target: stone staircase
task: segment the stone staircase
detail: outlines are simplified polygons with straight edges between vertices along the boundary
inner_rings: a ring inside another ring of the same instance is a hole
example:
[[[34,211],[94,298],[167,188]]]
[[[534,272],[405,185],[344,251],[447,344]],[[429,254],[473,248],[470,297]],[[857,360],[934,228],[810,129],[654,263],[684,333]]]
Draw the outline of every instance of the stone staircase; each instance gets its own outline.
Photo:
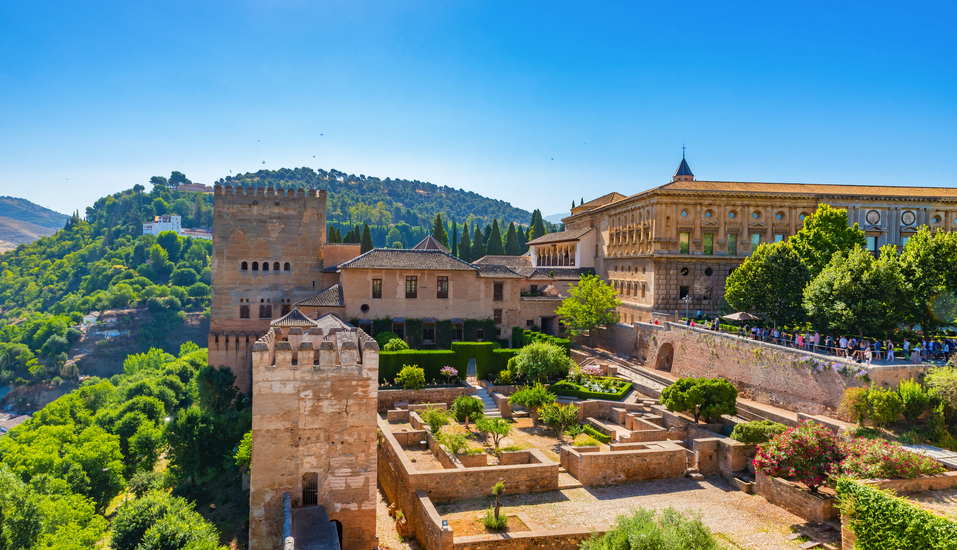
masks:
[[[472,379],[466,381],[467,383],[478,390],[476,397],[481,399],[483,403],[484,413],[485,417],[494,418],[502,418],[500,411],[496,405],[493,398],[488,393],[485,388],[478,384],[476,380]]]

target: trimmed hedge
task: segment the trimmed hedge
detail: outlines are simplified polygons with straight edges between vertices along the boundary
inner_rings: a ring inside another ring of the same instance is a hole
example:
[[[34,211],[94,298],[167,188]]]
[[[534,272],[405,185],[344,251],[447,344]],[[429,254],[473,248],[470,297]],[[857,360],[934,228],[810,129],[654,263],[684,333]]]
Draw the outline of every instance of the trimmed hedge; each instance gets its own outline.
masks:
[[[549,386],[549,390],[559,396],[573,397],[583,399],[598,399],[616,401],[621,401],[629,391],[632,385],[630,382],[626,382],[623,387],[615,393],[610,393],[592,392],[567,380],[563,380]],[[611,380],[620,381],[621,379],[613,379]]]
[[[515,348],[519,348],[524,347],[524,329],[517,327],[513,327],[511,334],[511,347]]]
[[[452,365],[459,371],[460,375],[464,378],[466,374],[469,361],[471,358],[475,358],[477,378],[482,379],[478,372],[492,363],[492,352],[496,348],[497,344],[493,342],[452,342],[451,349],[456,355],[456,363]]]
[[[379,351],[379,372],[378,377],[380,381],[386,380],[390,385],[404,365],[416,365],[424,370],[426,380],[446,380],[439,372],[443,366],[456,366],[456,353],[448,350],[403,350],[391,352]],[[465,372],[459,368],[459,379],[465,378]]]
[[[569,339],[564,339],[528,330],[524,330],[521,346],[516,346],[513,341],[513,347],[523,347],[533,342],[540,341],[548,342],[556,345],[564,349],[566,356],[570,356],[570,351],[571,343]]]
[[[611,436],[603,434],[595,429],[589,425],[584,425],[583,432],[589,435],[597,440],[602,443],[608,444],[611,440]]]
[[[507,370],[508,362],[511,358],[516,356],[520,350],[518,349],[501,348],[493,350],[493,361],[483,373],[477,369],[478,380],[485,379],[494,381],[500,371]]]
[[[849,528],[857,537],[854,547],[859,550],[900,550],[917,549],[940,550],[957,548],[957,523],[931,513],[909,503],[904,499],[847,478],[840,478],[837,482],[837,491],[841,504],[842,515],[849,517]]]

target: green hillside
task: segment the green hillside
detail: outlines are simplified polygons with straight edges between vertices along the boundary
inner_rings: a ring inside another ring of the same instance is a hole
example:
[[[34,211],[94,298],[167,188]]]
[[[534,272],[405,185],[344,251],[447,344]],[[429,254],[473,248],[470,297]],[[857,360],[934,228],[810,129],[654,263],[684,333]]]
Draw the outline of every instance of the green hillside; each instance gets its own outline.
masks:
[[[0,217],[3,217],[47,228],[56,229],[61,228],[65,223],[68,216],[43,207],[24,199],[6,196],[0,196]]]

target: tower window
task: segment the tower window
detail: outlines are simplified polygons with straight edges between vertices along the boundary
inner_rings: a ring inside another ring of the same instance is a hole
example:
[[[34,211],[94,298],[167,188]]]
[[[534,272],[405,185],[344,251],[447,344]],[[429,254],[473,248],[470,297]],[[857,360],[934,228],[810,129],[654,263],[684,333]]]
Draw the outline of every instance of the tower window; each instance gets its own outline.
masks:
[[[258,262],[252,262],[252,271],[257,271],[259,270],[259,266]]]
[[[285,262],[284,265],[283,269],[288,272],[291,271],[291,266],[289,262]]]
[[[262,271],[264,272],[268,272],[269,270],[269,263],[267,262],[263,262],[262,267]]]
[[[279,271],[280,270],[280,266],[279,262],[274,262],[273,266],[273,270],[275,271]]]
[[[248,270],[248,264],[246,261],[242,261],[241,264],[240,268],[243,272],[244,271]]]
[[[413,299],[417,298],[417,276],[406,276],[406,299]]]

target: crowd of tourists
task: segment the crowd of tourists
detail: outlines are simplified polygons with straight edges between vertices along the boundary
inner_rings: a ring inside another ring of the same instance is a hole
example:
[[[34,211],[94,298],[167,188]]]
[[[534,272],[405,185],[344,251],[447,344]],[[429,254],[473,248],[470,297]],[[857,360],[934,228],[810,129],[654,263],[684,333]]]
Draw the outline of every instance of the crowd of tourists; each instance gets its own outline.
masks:
[[[949,361],[951,354],[957,350],[957,341],[952,338],[925,338],[904,339],[898,346],[891,339],[865,338],[857,338],[853,336],[822,336],[819,332],[787,331],[755,325],[742,324],[730,332],[744,337],[802,350],[850,359],[863,363],[870,363],[875,360],[891,362],[897,360],[910,361],[915,364],[925,361]],[[709,330],[722,331],[718,317],[710,320],[697,321],[689,318],[685,325]]]

